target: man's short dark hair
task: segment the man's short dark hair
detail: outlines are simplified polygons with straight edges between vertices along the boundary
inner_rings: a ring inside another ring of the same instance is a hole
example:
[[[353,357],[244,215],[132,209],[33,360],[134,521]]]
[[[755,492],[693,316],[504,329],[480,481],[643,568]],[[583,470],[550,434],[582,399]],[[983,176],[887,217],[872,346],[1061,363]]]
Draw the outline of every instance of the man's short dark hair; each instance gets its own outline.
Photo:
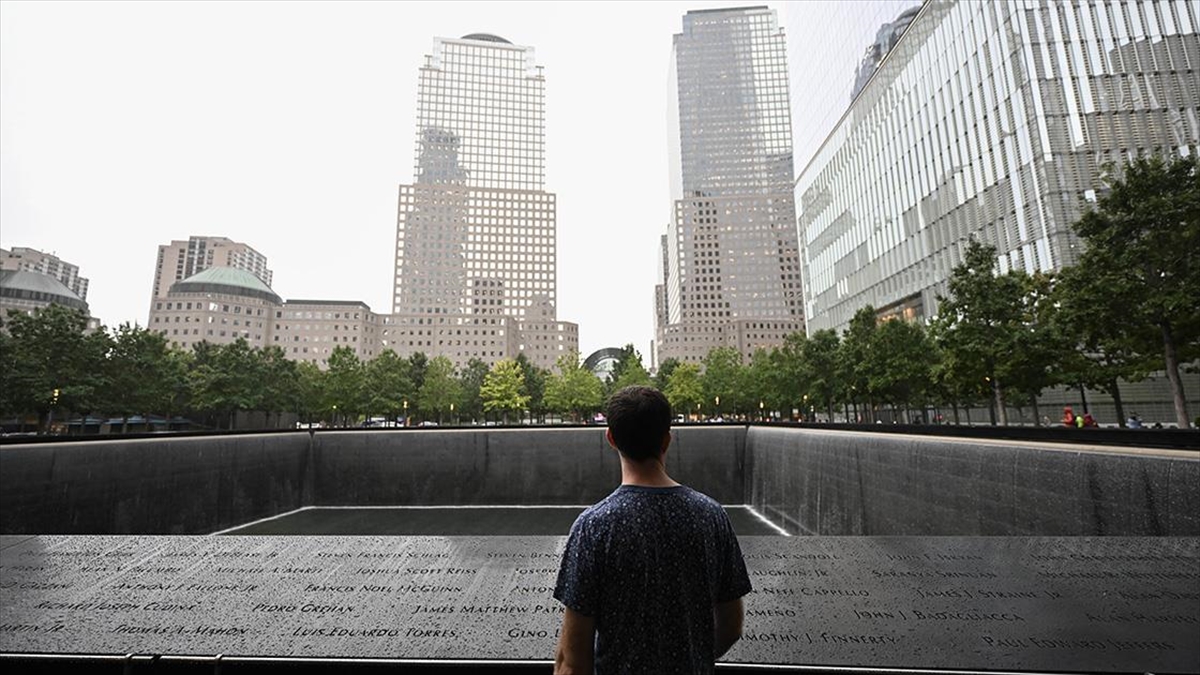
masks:
[[[628,386],[614,393],[609,399],[606,406],[607,423],[617,449],[629,459],[637,461],[658,457],[662,450],[663,439],[669,432],[672,416],[670,405],[665,396],[656,389],[644,386]]]

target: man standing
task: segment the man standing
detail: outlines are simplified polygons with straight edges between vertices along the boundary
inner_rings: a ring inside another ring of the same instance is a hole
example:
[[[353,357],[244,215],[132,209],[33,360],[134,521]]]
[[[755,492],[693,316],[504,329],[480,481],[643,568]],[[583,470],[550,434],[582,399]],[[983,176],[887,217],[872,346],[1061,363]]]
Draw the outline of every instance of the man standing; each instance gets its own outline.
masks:
[[[715,661],[741,637],[743,614],[742,597],[751,590],[740,548],[727,515],[718,502],[672,480],[665,470],[664,460],[670,441],[671,409],[665,397],[655,389],[635,386],[619,390],[607,403],[608,441],[619,453],[623,483],[605,499],[583,512],[572,526],[563,556],[554,596],[566,606],[556,657],[556,675],[624,673],[712,673]]]

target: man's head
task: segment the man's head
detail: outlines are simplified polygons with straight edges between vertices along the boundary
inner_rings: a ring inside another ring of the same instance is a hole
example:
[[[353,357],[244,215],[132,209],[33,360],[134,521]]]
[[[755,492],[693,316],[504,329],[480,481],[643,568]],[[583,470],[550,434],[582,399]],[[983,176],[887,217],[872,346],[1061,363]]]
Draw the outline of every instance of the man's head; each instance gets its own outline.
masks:
[[[630,460],[640,461],[659,457],[667,446],[672,415],[669,403],[663,394],[654,388],[642,386],[630,386],[617,391],[608,400],[606,410],[609,438],[620,453]]]

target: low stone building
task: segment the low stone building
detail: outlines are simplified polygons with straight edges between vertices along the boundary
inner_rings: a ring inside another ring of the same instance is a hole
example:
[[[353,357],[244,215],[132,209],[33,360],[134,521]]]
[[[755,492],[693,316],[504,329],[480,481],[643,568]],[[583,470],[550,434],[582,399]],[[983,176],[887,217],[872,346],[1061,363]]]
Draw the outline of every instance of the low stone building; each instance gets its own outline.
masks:
[[[251,347],[262,348],[271,344],[271,322],[283,301],[274,291],[256,276],[244,270],[225,267],[212,267],[171,285],[165,298],[156,299],[152,305],[149,328],[166,336],[175,345],[186,349],[201,341],[216,344],[230,344],[242,337]]]

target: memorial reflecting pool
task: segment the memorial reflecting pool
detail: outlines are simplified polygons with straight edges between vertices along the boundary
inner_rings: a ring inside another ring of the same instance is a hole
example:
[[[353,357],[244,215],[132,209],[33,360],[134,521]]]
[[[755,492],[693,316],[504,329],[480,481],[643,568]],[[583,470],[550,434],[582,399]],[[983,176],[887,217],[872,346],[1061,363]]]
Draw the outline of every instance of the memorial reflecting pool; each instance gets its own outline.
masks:
[[[219,532],[223,535],[364,535],[387,536],[411,535],[430,536],[501,536],[566,535],[575,519],[585,507],[579,506],[542,506],[524,507],[496,506],[492,507],[309,507]],[[783,533],[747,506],[727,506],[726,510],[738,536],[778,535]]]

